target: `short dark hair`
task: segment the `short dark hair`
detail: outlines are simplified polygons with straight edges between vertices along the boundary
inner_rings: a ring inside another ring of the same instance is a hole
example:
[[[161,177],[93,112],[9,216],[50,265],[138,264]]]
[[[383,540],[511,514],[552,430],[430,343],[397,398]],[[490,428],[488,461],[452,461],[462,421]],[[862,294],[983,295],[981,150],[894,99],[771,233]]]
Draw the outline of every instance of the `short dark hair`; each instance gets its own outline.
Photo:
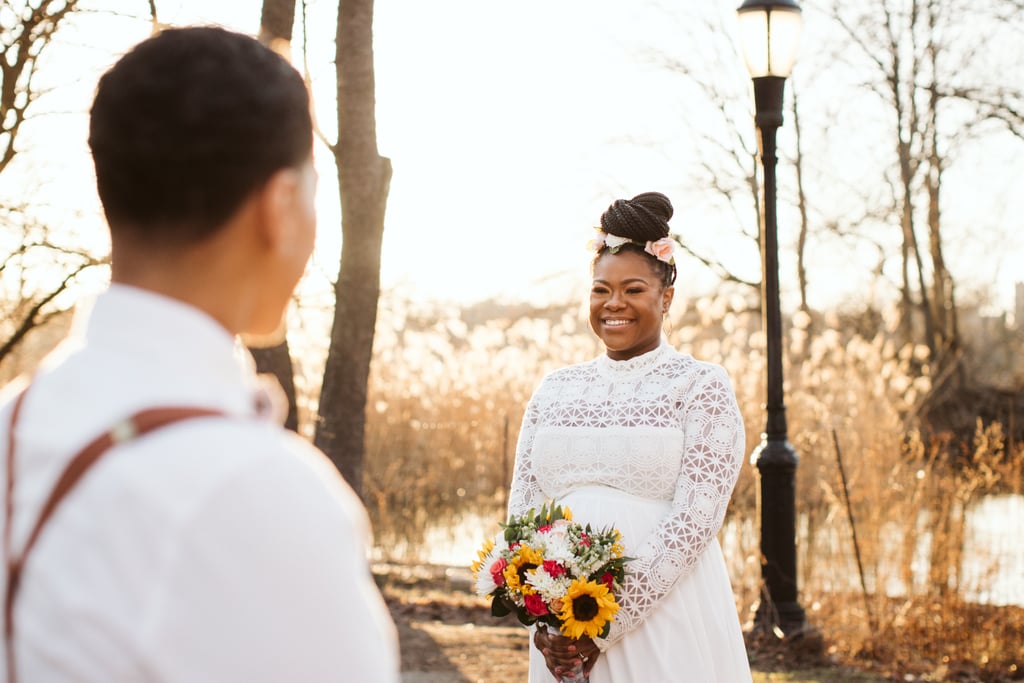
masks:
[[[308,92],[302,77],[286,60],[251,37],[216,27],[190,27],[165,30],[135,46],[101,77],[90,114],[89,143],[94,160],[98,192],[113,236],[125,234],[159,244],[190,244],[211,235],[239,208],[243,201],[282,168],[299,167],[312,153],[312,127]]]

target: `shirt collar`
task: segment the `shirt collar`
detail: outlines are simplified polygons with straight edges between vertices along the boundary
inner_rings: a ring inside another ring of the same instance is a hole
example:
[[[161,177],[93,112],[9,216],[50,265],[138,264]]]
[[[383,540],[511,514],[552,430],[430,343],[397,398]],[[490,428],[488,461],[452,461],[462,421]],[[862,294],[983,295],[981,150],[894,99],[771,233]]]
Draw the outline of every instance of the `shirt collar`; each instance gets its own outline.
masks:
[[[155,399],[163,390],[169,402],[189,400],[199,405],[221,408],[233,413],[251,414],[265,400],[264,382],[256,376],[255,365],[251,355],[241,342],[204,311],[178,300],[136,287],[115,283],[77,312],[68,344],[70,352],[81,348],[110,357],[114,370],[120,365],[127,373],[144,368],[145,376],[133,378],[136,384],[147,382],[162,385],[143,392]]]

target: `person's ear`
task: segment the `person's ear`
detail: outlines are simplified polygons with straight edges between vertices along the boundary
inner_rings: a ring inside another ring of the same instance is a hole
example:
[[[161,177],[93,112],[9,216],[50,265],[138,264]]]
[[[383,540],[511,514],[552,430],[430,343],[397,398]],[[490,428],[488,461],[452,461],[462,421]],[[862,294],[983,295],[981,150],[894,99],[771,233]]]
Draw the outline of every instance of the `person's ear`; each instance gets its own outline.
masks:
[[[286,168],[274,173],[267,181],[259,192],[260,228],[260,236],[271,250],[278,251],[287,248],[293,237],[292,233],[296,226],[296,212],[301,201],[301,175],[296,169]]]
[[[667,315],[672,302],[674,297],[674,286],[670,286],[665,288],[663,292],[662,311],[663,315]]]

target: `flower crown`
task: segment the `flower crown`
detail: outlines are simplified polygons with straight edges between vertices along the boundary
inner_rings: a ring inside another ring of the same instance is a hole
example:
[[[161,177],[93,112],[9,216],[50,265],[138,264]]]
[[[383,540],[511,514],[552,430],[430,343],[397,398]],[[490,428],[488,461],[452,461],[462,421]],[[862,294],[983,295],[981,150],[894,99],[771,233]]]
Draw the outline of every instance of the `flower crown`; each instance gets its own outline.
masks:
[[[606,247],[611,254],[616,254],[623,245],[630,244],[640,247],[658,260],[674,266],[674,254],[676,243],[671,237],[664,237],[654,241],[641,242],[616,235],[610,234],[598,229],[597,236],[588,242],[588,248],[593,251],[599,252]]]

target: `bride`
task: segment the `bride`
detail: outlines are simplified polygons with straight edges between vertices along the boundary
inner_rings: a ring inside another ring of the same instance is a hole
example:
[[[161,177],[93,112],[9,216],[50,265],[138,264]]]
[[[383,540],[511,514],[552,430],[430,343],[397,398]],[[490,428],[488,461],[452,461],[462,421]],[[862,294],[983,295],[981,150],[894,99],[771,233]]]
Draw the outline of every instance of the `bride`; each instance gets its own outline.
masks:
[[[676,270],[668,224],[674,210],[667,196],[653,192],[614,202],[601,217],[601,227],[593,247],[590,323],[607,352],[588,362],[563,368],[545,377],[529,402],[520,431],[508,513],[517,516],[552,499],[572,510],[574,519],[597,528],[614,527],[620,531],[629,561],[619,609],[607,638],[573,640],[538,628],[530,654],[530,682],[567,678],[580,666],[593,683],[652,681],[689,681],[734,683],[752,680],[727,570],[717,538],[741,466],[745,439],[744,428],[729,379],[723,368],[678,352],[662,338],[661,327],[673,298]]]

